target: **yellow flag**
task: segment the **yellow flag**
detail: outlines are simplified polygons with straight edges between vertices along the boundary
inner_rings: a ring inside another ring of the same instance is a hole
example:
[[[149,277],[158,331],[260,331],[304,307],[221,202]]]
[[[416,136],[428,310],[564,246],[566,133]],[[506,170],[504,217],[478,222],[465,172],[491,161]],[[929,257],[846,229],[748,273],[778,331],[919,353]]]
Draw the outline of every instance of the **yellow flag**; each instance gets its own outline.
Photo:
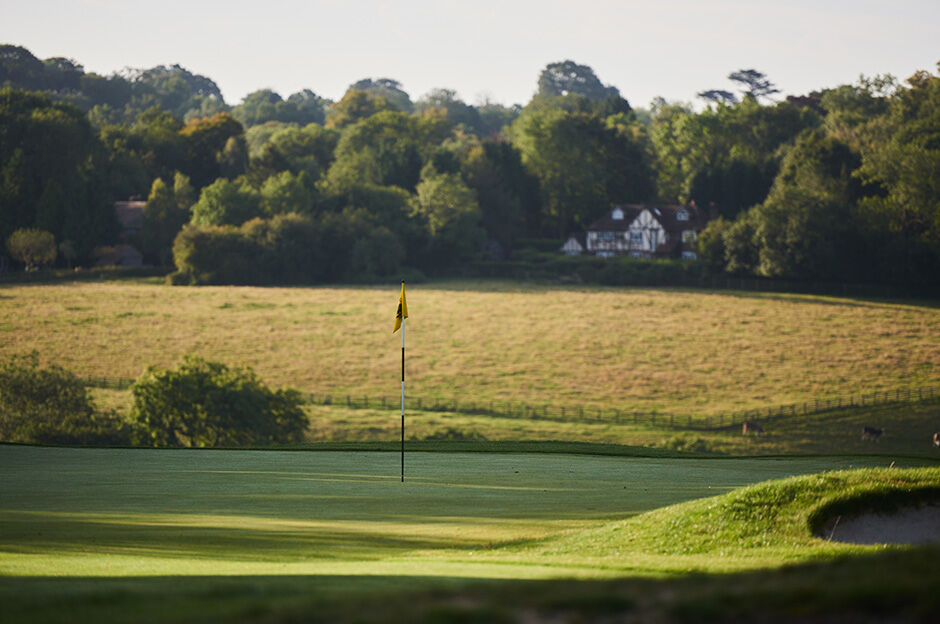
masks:
[[[408,312],[405,293],[404,281],[402,281],[401,293],[398,305],[394,327],[393,334],[397,332],[401,328],[403,319],[408,318]]]

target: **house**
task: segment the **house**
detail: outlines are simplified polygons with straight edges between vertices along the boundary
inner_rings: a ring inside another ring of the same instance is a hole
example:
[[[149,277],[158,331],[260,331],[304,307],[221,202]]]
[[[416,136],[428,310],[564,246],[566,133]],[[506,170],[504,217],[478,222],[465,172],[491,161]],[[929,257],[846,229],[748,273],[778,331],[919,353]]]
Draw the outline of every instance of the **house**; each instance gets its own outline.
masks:
[[[143,211],[146,206],[146,202],[132,199],[128,201],[118,201],[114,204],[116,216],[122,228],[121,238],[128,241],[138,234],[142,226]]]
[[[706,225],[709,217],[691,201],[688,205],[631,204],[615,206],[608,214],[588,226],[584,235],[583,244],[573,235],[559,250],[570,255],[584,253],[605,257],[625,255],[642,258],[672,258],[695,259],[694,244],[697,235]]]
[[[116,217],[121,225],[120,244],[114,247],[102,248],[95,266],[129,266],[138,267],[143,265],[143,255],[131,243],[135,242],[143,224],[143,213],[147,203],[133,198],[127,201],[118,201],[114,203]]]
[[[580,255],[586,251],[586,238],[584,233],[572,233],[560,249],[561,252],[571,256],[575,256]]]

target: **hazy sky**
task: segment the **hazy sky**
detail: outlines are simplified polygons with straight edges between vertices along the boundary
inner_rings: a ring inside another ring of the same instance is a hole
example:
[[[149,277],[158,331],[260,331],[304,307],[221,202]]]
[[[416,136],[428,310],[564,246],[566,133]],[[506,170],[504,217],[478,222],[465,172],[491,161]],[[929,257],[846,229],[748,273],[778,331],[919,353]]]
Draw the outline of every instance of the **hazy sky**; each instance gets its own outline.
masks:
[[[367,76],[398,79],[415,100],[435,87],[453,88],[471,104],[484,95],[504,104],[525,103],[535,90],[538,73],[547,63],[567,59],[591,66],[603,82],[618,87],[633,106],[646,106],[654,96],[690,101],[698,90],[731,87],[726,74],[736,69],[755,68],[766,73],[786,95],[855,81],[860,74],[891,73],[903,79],[919,69],[935,70],[940,57],[940,0],[651,0],[646,2],[595,0],[402,0],[398,2],[374,0],[162,0],[0,0],[0,42],[24,45],[38,57],[65,56],[82,63],[88,72],[109,73],[126,66],[141,68],[176,63],[216,81],[230,105],[257,88],[271,87],[285,96],[304,87],[337,100],[349,84]]]

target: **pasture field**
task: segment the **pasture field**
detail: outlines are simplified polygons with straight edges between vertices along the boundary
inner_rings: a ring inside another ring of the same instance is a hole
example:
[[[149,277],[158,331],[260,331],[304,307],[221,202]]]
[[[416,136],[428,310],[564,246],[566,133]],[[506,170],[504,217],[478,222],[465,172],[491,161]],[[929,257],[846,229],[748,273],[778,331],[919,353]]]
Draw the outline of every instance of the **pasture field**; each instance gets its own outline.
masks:
[[[634,288],[566,287],[503,282],[447,282],[408,286],[410,317],[407,326],[408,396],[458,398],[481,402],[507,400],[558,406],[590,406],[703,417],[738,410],[880,391],[940,385],[940,310],[931,304],[792,295]],[[387,397],[392,401],[398,394],[399,342],[391,331],[398,286],[309,288],[171,287],[142,280],[6,286],[0,289],[0,355],[37,350],[44,362],[56,363],[85,376],[136,378],[147,365],[173,366],[188,352],[234,365],[251,365],[265,381],[319,394]]]
[[[843,590],[815,595],[835,609],[878,582],[880,586],[862,607],[913,597],[916,610],[936,607],[936,592],[923,588],[938,571],[936,550],[844,545],[813,538],[811,530],[825,509],[863,497],[883,501],[938,500],[940,471],[936,461],[898,459],[894,467],[791,477],[824,471],[889,465],[888,457],[836,457],[739,459],[649,458],[559,454],[423,452],[407,456],[407,481],[399,483],[396,453],[348,452],[71,449],[0,445],[0,618],[4,621],[333,621],[451,621],[457,610],[465,621],[511,621],[519,615],[500,611],[531,600],[534,609],[625,610],[644,608],[641,601],[678,591],[687,609],[731,578],[763,588],[794,572],[778,566],[810,566],[788,585],[807,602],[806,583],[825,574]],[[876,579],[869,568],[873,559],[883,562]],[[879,573],[897,568],[899,574],[888,581]],[[769,479],[786,480],[736,489]]]
[[[622,445],[734,456],[781,455],[878,454],[940,458],[940,451],[932,443],[932,434],[940,428],[940,400],[902,405],[893,404],[847,408],[818,413],[778,416],[761,421],[765,432],[762,436],[742,436],[741,425],[707,428],[688,428],[684,425],[675,427],[623,424],[604,422],[534,418],[505,418],[483,415],[409,411],[406,417],[406,435],[409,440],[455,440],[507,442],[523,440],[545,442],[559,441]],[[310,424],[307,437],[310,442],[387,442],[396,440],[400,434],[400,416],[392,410],[362,409],[314,405],[307,408]],[[885,432],[877,442],[861,439],[860,433],[865,425],[881,427]]]

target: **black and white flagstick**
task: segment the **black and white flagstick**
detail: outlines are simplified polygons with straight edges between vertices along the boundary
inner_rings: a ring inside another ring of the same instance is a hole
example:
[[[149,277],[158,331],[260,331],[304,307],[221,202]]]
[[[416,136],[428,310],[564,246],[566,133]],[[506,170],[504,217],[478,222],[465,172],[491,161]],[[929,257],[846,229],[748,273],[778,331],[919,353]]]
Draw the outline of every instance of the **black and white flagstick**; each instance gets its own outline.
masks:
[[[401,327],[401,338],[402,342],[401,353],[401,482],[404,482],[404,475],[405,459],[404,454],[405,432],[405,319],[400,308],[399,314],[402,314]]]

